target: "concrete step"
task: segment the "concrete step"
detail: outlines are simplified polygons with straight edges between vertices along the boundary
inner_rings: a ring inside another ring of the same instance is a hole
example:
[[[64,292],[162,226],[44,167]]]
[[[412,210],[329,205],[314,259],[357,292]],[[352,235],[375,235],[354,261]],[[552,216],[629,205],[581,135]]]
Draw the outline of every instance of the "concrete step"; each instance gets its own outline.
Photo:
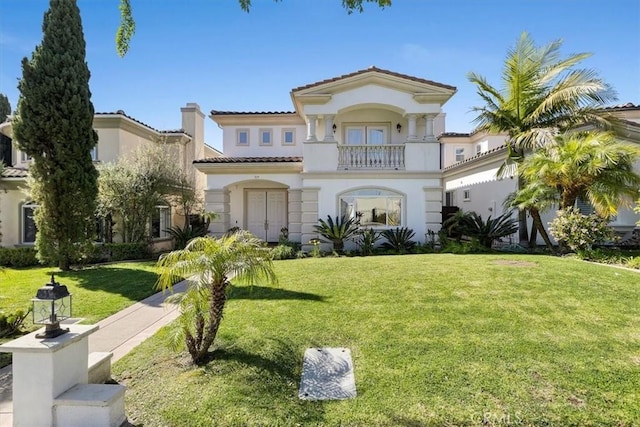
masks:
[[[122,425],[126,420],[124,408],[124,401],[125,387],[117,384],[78,384],[60,395],[54,401],[54,421],[56,426],[75,427],[117,427]]]

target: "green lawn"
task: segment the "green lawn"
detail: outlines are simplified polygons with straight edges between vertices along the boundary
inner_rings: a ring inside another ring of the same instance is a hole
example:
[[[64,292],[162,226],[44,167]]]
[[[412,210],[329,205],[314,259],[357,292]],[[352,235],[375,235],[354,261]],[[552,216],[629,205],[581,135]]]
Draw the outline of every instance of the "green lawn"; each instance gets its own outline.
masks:
[[[566,259],[541,256],[465,255],[436,254],[380,257],[308,259],[276,262],[279,287],[234,288],[214,351],[214,360],[204,367],[193,368],[185,354],[177,355],[164,346],[167,329],[145,342],[113,367],[114,378],[127,385],[126,403],[129,419],[138,426],[287,426],[292,425],[395,426],[450,425],[633,425],[640,420],[640,277],[638,273]],[[358,398],[345,401],[309,402],[297,398],[304,349],[316,346],[345,346],[353,351]]]
[[[131,262],[89,267],[82,270],[63,272],[51,267],[20,269],[7,268],[0,271],[0,309],[11,311],[17,309],[28,309],[31,303],[31,298],[35,297],[38,288],[50,282],[51,273],[55,274],[56,281],[68,287],[73,299],[73,317],[80,317],[85,319],[84,323],[94,323],[115,313],[140,300],[156,292],[154,285],[157,278],[154,262]],[[27,328],[33,326],[28,322]]]

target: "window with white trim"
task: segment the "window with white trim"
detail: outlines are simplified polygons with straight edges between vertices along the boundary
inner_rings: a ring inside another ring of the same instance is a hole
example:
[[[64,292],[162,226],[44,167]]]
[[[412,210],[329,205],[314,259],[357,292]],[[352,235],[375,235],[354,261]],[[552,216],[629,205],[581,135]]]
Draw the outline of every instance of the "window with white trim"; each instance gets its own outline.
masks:
[[[366,227],[395,227],[402,226],[403,210],[403,195],[392,191],[381,189],[371,188],[369,189],[362,189],[344,193],[339,197],[340,215],[359,220],[361,226]]]
[[[91,150],[91,157],[92,161],[96,161],[98,160],[97,153],[97,143]]]
[[[270,129],[261,129],[259,130],[260,140],[260,145],[265,146],[273,145],[272,144],[272,130]]]
[[[295,145],[295,129],[283,129],[282,132],[282,145]]]
[[[249,129],[237,129],[236,132],[236,145],[248,146],[250,143],[249,133]]]
[[[476,155],[478,155],[482,153],[482,145],[483,144],[479,143],[477,144],[476,145]]]
[[[470,201],[470,189],[464,189],[463,192],[463,201]]]
[[[20,211],[21,223],[21,243],[26,244],[31,244],[35,243],[37,231],[34,215],[35,211],[38,206],[35,202],[28,202],[21,205]]]
[[[171,227],[171,210],[170,206],[166,205],[157,205],[152,215],[151,222],[151,238],[156,239],[167,238],[171,236],[167,230]]]
[[[23,151],[21,151],[21,162],[23,163],[27,163],[33,160],[32,156],[26,155],[28,154]]]
[[[456,148],[455,149],[455,162],[460,162],[464,161],[464,148],[462,147],[458,147]]]

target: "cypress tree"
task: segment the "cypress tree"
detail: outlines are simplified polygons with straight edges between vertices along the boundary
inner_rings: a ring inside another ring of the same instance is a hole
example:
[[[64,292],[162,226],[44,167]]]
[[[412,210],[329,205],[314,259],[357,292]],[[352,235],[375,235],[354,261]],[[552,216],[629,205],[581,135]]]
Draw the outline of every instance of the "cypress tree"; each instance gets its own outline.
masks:
[[[91,151],[98,141],[92,126],[94,113],[89,86],[90,73],[85,58],[85,45],[80,14],[75,0],[51,0],[48,11],[44,14],[42,43],[35,48],[30,60],[25,57],[22,61],[22,78],[18,86],[20,93],[16,117],[13,124],[13,134],[19,149],[32,157],[30,187],[32,197],[38,205],[34,216],[37,227],[36,248],[41,262],[58,265],[62,270],[68,270],[71,263],[79,259],[90,246],[94,238],[98,172],[92,162]]]
[[[11,139],[3,134],[0,134],[0,164],[12,166],[11,149]],[[11,106],[7,96],[0,93],[0,123],[3,123],[11,113]]]

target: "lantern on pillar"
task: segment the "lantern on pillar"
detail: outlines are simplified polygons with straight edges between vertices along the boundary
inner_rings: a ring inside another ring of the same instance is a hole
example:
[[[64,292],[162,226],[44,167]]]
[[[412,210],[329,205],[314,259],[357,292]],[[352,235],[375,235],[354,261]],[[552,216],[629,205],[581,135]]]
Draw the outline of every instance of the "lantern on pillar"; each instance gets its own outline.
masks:
[[[32,299],[33,324],[38,324],[45,325],[45,329],[44,333],[37,334],[35,338],[53,338],[63,334],[70,330],[60,328],[60,322],[71,317],[72,309],[72,297],[66,286],[55,282],[53,273],[51,276],[51,282],[38,289],[36,297]]]

